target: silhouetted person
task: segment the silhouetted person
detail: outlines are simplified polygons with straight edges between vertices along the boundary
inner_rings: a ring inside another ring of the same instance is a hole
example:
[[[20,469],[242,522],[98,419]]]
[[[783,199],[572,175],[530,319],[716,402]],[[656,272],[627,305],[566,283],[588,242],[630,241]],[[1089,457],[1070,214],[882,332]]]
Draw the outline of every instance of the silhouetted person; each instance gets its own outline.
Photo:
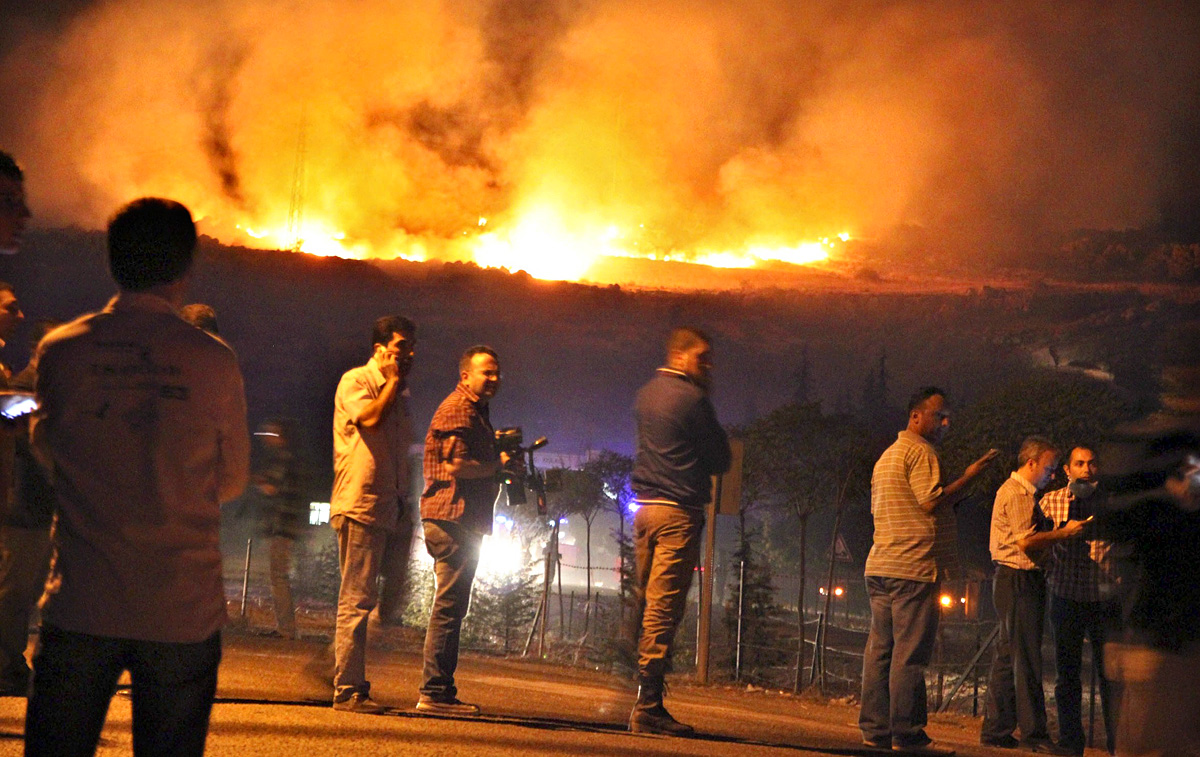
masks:
[[[634,408],[637,426],[636,452],[631,482],[638,508],[634,517],[633,536],[636,565],[636,600],[641,619],[638,643],[638,699],[630,715],[629,727],[632,732],[690,735],[693,727],[676,721],[663,705],[665,675],[675,635],[686,608],[686,599],[699,557],[705,510],[711,496],[711,477],[729,470],[732,452],[708,395],[711,384],[712,357],[711,338],[697,328],[676,328],[666,340],[666,362],[637,393]]]
[[[37,393],[40,403],[31,427],[34,449],[53,474],[58,519],[54,534],[55,562],[47,590],[26,724],[26,750],[31,755],[92,754],[120,674],[130,671],[135,755],[202,755],[222,656],[220,629],[226,619],[219,535],[220,503],[240,495],[248,480],[249,443],[242,375],[232,349],[181,320],[176,309],[182,304],[197,237],[189,210],[175,201],[144,197],[121,208],[108,224],[109,267],[120,291],[102,311],[84,316],[50,333],[39,347]]]
[[[3,523],[3,556],[0,560],[0,695],[23,696],[27,695],[30,670],[24,657],[32,612],[44,589],[50,562],[50,533],[54,511],[54,494],[47,474],[35,460],[29,443],[28,418],[15,422],[14,478],[12,506]],[[32,356],[26,368],[11,379],[13,390],[32,392],[36,381],[36,347],[47,333],[60,324],[56,321],[44,320],[36,324],[32,342]]]
[[[301,489],[301,470],[295,450],[294,424],[280,419],[271,419],[262,423],[254,435],[259,447],[252,480],[261,495],[259,513],[259,532],[268,541],[269,553],[270,579],[277,634],[289,639],[295,639],[297,634],[290,578],[293,549],[307,507]]]
[[[333,708],[339,710],[380,715],[384,708],[371,698],[365,666],[369,614],[378,606],[381,621],[392,622],[400,607],[411,550],[413,527],[412,507],[408,499],[409,484],[408,451],[412,441],[412,422],[408,407],[407,379],[415,352],[415,325],[403,316],[386,316],[375,321],[372,330],[372,355],[365,364],[344,373],[336,390],[333,419],[334,471],[330,524],[338,536],[340,579],[334,647],[335,661]]]
[[[1119,427],[1101,450],[1106,467],[1102,482],[1109,496],[1096,522],[1101,535],[1115,541],[1128,556],[1121,565],[1125,632],[1107,645],[1105,655],[1109,676],[1121,686],[1116,745],[1116,755],[1194,755],[1200,752],[1200,323],[1182,325],[1167,338],[1162,361],[1160,409],[1140,420]]]
[[[19,250],[26,224],[31,214],[26,202],[24,187],[24,173],[11,155],[0,150],[0,254],[14,254]]]

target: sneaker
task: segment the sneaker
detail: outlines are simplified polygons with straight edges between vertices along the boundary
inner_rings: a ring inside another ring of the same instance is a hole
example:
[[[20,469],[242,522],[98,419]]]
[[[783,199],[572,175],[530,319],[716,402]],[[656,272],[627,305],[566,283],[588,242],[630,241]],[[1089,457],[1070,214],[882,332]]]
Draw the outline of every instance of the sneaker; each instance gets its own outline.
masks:
[[[455,698],[447,700],[438,700],[422,695],[416,705],[417,711],[440,715],[471,716],[480,714],[480,709],[477,705],[463,702]]]
[[[890,737],[882,737],[878,738],[864,738],[862,743],[866,748],[891,751],[892,747],[892,742]]]
[[[987,737],[981,736],[980,741],[981,745],[995,748],[1010,749],[1014,749],[1019,745],[1019,741],[1011,735],[1005,735],[997,737]]]
[[[339,711],[354,712],[362,714],[371,714],[376,715],[384,713],[386,708],[373,700],[368,695],[356,692],[349,697],[343,700],[333,702],[333,709]]]

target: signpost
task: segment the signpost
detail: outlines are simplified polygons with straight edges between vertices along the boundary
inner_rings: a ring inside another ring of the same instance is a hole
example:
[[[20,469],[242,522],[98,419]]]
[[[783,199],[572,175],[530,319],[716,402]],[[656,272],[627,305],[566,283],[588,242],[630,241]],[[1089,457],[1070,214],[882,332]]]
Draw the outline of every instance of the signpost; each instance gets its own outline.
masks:
[[[707,509],[703,557],[702,561],[696,660],[697,678],[700,683],[709,683],[709,651],[711,636],[711,627],[716,514],[737,515],[740,509],[744,444],[739,440],[730,440],[732,456],[730,470],[721,476],[714,476],[712,496]]]

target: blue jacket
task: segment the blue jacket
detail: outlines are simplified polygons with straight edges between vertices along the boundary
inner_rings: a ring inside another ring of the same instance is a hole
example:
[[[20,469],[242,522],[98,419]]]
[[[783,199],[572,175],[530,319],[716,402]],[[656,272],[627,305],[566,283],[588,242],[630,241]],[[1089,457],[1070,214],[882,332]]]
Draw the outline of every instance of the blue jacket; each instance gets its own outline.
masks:
[[[631,484],[636,498],[641,503],[671,503],[686,507],[702,507],[711,500],[711,475],[725,472],[730,466],[731,454],[727,436],[717,420],[713,406],[705,391],[683,373],[661,367],[651,380],[639,390],[636,399],[637,445]]]

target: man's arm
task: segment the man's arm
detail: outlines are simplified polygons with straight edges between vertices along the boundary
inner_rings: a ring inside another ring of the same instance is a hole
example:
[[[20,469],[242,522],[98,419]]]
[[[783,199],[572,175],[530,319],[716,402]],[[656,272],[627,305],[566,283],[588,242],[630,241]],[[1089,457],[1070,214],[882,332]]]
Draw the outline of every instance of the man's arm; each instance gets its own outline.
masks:
[[[969,483],[986,469],[997,455],[999,450],[992,449],[968,466],[960,477],[950,484],[942,488],[938,495],[920,504],[921,509],[928,513],[932,513],[942,505],[952,505],[960,499]]]
[[[387,412],[393,405],[400,390],[400,375],[395,356],[385,352],[379,362],[379,366],[384,376],[384,382],[377,397],[366,402],[356,412],[348,407],[352,421],[361,428],[372,428],[378,425],[383,419]]]
[[[1058,542],[1077,537],[1082,531],[1091,518],[1083,520],[1069,520],[1061,527],[1046,531],[1037,531],[1024,537],[1017,539],[1017,546],[1028,555],[1032,552],[1043,550]]]
[[[446,470],[453,478],[470,479],[483,479],[495,476],[509,460],[507,453],[501,452],[498,459],[490,460],[477,460],[469,457],[469,451],[466,444],[457,433],[446,437],[442,443],[442,454]]]
[[[698,405],[697,444],[699,455],[711,474],[722,474],[729,470],[733,458],[727,434],[717,420],[711,401],[704,397]]]

